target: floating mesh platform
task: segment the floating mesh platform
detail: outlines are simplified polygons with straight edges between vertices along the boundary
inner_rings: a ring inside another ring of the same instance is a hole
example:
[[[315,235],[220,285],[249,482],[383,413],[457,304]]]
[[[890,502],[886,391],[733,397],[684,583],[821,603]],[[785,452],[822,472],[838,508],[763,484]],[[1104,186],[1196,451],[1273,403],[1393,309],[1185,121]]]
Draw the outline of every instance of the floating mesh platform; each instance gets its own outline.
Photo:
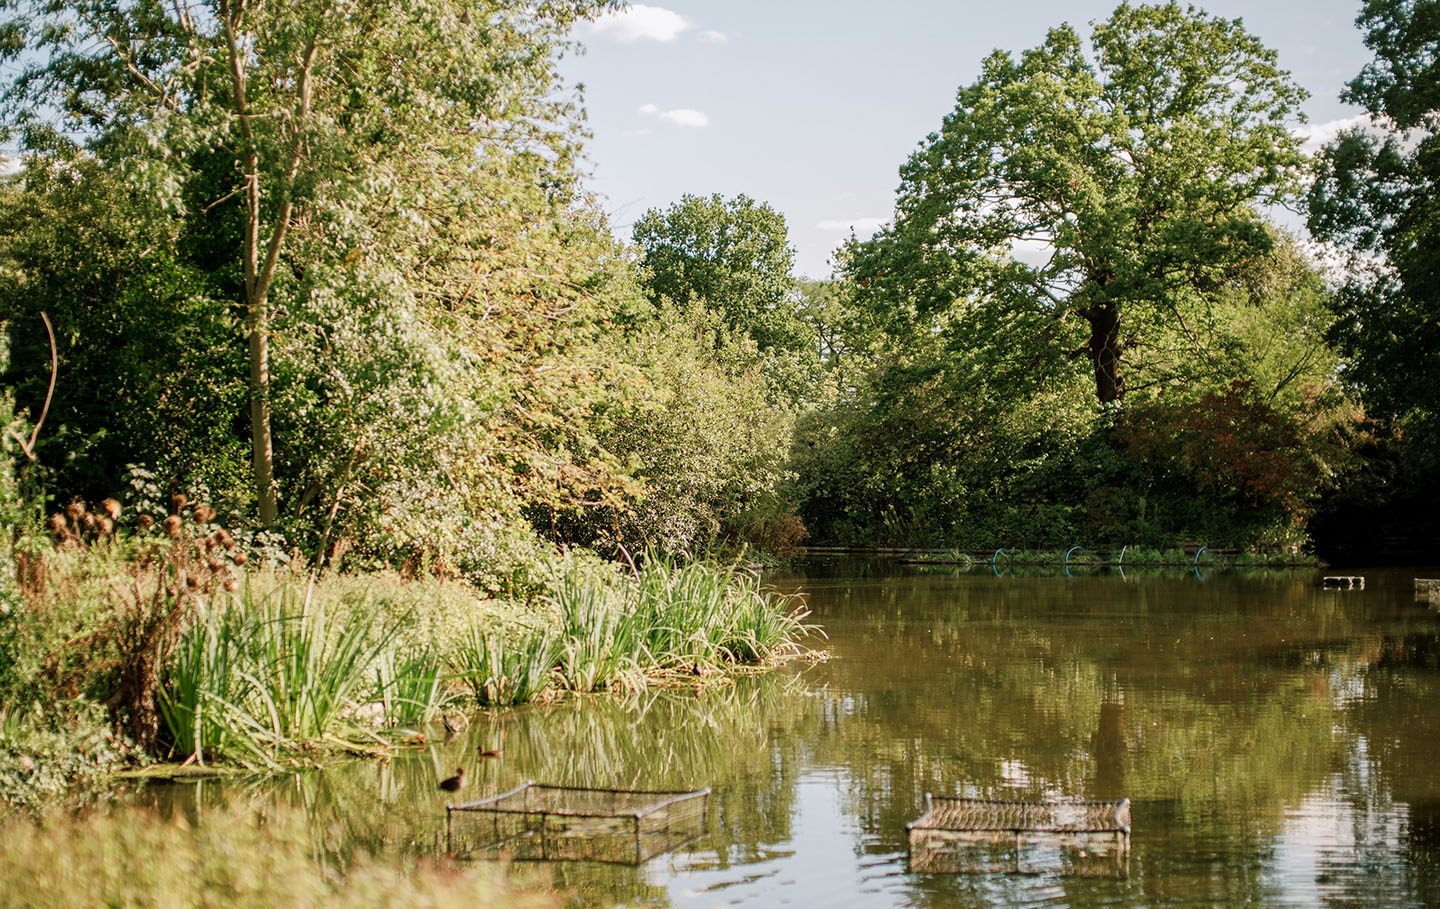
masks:
[[[910,871],[933,873],[999,873],[1051,869],[1073,876],[1122,876],[1127,873],[1130,842],[1130,801],[1057,801],[1035,802],[927,796],[926,814],[906,826]]]
[[[698,839],[707,829],[709,788],[691,791],[637,791],[549,786],[529,782],[508,792],[475,801],[447,805],[447,848],[452,854],[464,857],[513,860],[588,861],[635,865]]]

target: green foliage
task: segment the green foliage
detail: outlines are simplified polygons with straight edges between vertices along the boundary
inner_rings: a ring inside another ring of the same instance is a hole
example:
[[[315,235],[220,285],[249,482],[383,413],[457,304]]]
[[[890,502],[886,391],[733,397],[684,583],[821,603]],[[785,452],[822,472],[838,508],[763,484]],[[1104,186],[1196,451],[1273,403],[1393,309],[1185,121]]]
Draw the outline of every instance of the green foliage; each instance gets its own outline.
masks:
[[[115,736],[105,707],[85,698],[20,703],[0,699],[0,805],[31,812],[50,802],[102,788],[108,775],[132,765],[141,757],[125,739]]]
[[[25,181],[4,198],[6,233],[0,320],[51,305],[64,316],[63,421],[45,452],[60,496],[115,488],[119,464],[144,464],[168,490],[201,486],[250,506],[316,560],[468,575],[487,589],[534,592],[536,539],[523,522],[524,508],[620,502],[629,480],[597,438],[627,376],[602,343],[607,322],[640,302],[630,269],[575,184],[580,112],[555,72],[571,24],[607,4],[493,3],[369,4],[353,16],[322,2],[287,6],[210,4],[201,12],[57,4],[7,12],[7,54],[20,57],[6,85],[6,117],[29,151]],[[39,326],[12,319],[8,328],[33,350]],[[22,402],[33,409],[45,376],[26,375]],[[65,137],[41,122],[51,114],[66,125]]]
[[[769,206],[742,195],[727,200],[717,194],[707,198],[687,194],[664,211],[651,209],[635,222],[631,235],[641,251],[646,292],[655,303],[664,298],[683,305],[697,298],[720,314],[726,327],[755,341],[761,350],[804,350],[810,342],[796,313],[792,293],[795,283],[791,274],[794,258],[784,217]]]
[[[121,487],[126,463],[149,462],[170,491],[206,486],[219,494],[246,500],[247,449],[233,427],[244,406],[244,359],[238,348],[239,328],[229,304],[215,294],[212,277],[176,255],[180,223],[166,217],[153,200],[89,157],[68,155],[29,160],[23,188],[0,189],[0,322],[7,322],[16,355],[2,382],[15,388],[18,405],[38,418],[49,384],[49,340],[39,315],[47,312],[57,332],[59,368],[53,399],[36,454],[49,471],[48,485],[64,494],[96,500]]]
[[[479,705],[490,707],[527,703],[541,694],[547,686],[557,661],[557,646],[553,635],[548,631],[523,633],[517,636],[502,629],[483,630],[479,625],[473,625],[450,653],[449,660],[454,677],[467,685]]]
[[[664,304],[639,319],[619,342],[618,356],[635,365],[636,377],[621,406],[610,411],[601,440],[605,448],[626,461],[637,484],[631,500],[607,506],[602,502],[587,502],[561,530],[562,536],[608,554],[619,543],[634,548],[652,547],[671,553],[696,553],[723,539],[754,542],[776,535],[776,528],[793,514],[783,500],[794,408],[776,400],[770,381],[779,353],[757,351],[752,341],[737,339],[698,303],[683,307]]]
[[[1269,531],[1280,535],[1268,543],[1295,543],[1312,509],[1321,476],[1316,441],[1293,416],[1274,408],[1249,382],[1237,381],[1228,389],[1209,393],[1194,400],[1176,399],[1133,407],[1125,413],[1116,435],[1139,467],[1147,492],[1155,502],[1157,524],[1175,534],[1228,543],[1252,543]],[[1173,513],[1161,516],[1161,507]]]
[[[1096,398],[1102,403],[1120,398],[1127,383],[1121,363],[1145,351],[1150,327],[1182,319],[1248,260],[1270,248],[1270,238],[1254,206],[1283,200],[1297,189],[1302,156],[1288,126],[1305,94],[1275,63],[1275,55],[1235,22],[1170,5],[1121,7],[1092,30],[1093,61],[1077,31],[1066,25],[1051,30],[1043,44],[1016,57],[998,50],[984,61],[981,78],[959,91],[955,109],[902,168],[895,220],[872,239],[848,248],[844,265],[863,304],[894,330],[922,336],[977,322],[1005,362],[1011,350],[1027,350],[1033,372],[1078,348],[1093,365]]]
[[[1347,87],[1343,98],[1363,106],[1373,117],[1369,125],[1343,133],[1316,157],[1316,176],[1308,198],[1310,232],[1345,255],[1347,268],[1341,286],[1331,299],[1333,340],[1347,361],[1341,377],[1357,391],[1369,415],[1386,423],[1355,434],[1356,463],[1344,472],[1348,490],[1330,501],[1319,528],[1336,540],[1343,557],[1388,559],[1426,556],[1440,538],[1440,528],[1431,505],[1440,493],[1436,480],[1440,447],[1440,384],[1429,380],[1440,368],[1440,287],[1434,265],[1440,219],[1440,138],[1435,134],[1440,103],[1434,47],[1440,36],[1440,21],[1433,3],[1396,0],[1365,0],[1357,20],[1375,57]],[[1381,538],[1390,538],[1383,551],[1375,548]]]

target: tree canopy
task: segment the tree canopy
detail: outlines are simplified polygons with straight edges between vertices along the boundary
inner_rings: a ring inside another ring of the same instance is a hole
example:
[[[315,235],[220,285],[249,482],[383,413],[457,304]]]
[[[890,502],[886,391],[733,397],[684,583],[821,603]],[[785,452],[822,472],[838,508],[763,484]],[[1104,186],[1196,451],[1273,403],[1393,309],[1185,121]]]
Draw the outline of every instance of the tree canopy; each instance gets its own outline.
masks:
[[[498,169],[552,191],[541,207],[566,204],[576,137],[572,102],[558,93],[554,58],[574,20],[607,7],[606,1],[503,0],[373,3],[313,0],[284,4],[254,0],[212,0],[198,4],[6,2],[0,49],[18,68],[5,90],[6,118],[32,153],[75,157],[83,149],[123,172],[129,182],[194,222],[187,232],[210,234],[209,252],[230,261],[208,263],[234,282],[216,292],[231,293],[244,312],[254,493],[262,523],[272,523],[279,512],[272,419],[276,314],[308,301],[329,313],[338,297],[384,308],[396,271],[419,266],[422,281],[455,281],[442,261],[414,259],[415,249],[454,249],[445,233]]]
[[[1092,29],[1090,54],[1078,32],[1067,24],[1051,30],[1042,44],[1018,56],[998,50],[985,60],[980,79],[958,91],[955,107],[902,168],[894,221],[869,241],[852,244],[845,266],[865,304],[891,321],[927,332],[961,327],[1022,359],[1024,368],[1055,367],[1066,357],[1084,357],[1092,365],[1096,400],[1110,402],[1138,384],[1124,366],[1143,369],[1152,326],[1180,319],[1272,244],[1257,207],[1283,200],[1298,190],[1303,158],[1289,128],[1306,93],[1276,63],[1276,55],[1235,21],[1176,5],[1134,6],[1126,3]]]
[[[1440,416],[1440,382],[1415,380],[1440,373],[1440,268],[1435,257],[1440,248],[1440,135],[1440,3],[1367,0],[1357,20],[1377,57],[1347,87],[1345,99],[1363,105],[1373,118],[1371,126],[1344,133],[1318,155],[1318,176],[1309,194],[1309,228],[1318,239],[1330,241],[1349,256],[1350,273],[1335,300],[1334,337],[1349,360],[1346,373],[1373,414],[1387,418]]]
[[[799,349],[809,343],[808,335],[797,318],[792,300],[794,255],[783,214],[742,194],[728,200],[716,193],[709,198],[687,194],[665,209],[650,209],[635,224],[631,235],[641,251],[645,285],[653,300],[664,296],[682,305],[696,297],[721,314],[726,325],[753,340],[763,349]]]

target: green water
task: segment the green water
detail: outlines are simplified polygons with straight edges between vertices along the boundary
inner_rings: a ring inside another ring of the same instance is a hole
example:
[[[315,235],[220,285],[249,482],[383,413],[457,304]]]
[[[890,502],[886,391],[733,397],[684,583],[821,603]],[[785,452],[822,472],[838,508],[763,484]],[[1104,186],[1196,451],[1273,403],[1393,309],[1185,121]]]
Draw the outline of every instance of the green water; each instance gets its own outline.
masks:
[[[913,572],[852,562],[774,581],[807,592],[814,619],[828,631],[830,660],[732,684],[625,699],[598,697],[476,718],[465,732],[392,761],[244,784],[167,786],[141,795],[199,816],[219,800],[282,798],[306,806],[323,849],[340,854],[385,842],[416,851],[444,850],[445,796],[434,785],[461,765],[469,771],[468,799],[530,780],[567,785],[655,789],[711,787],[709,827],[699,842],[636,867],[567,863],[518,863],[515,874],[570,889],[582,903],[655,905],[938,906],[987,904],[1124,905],[1440,905],[1440,616],[1413,600],[1413,577],[1440,576],[1440,570],[1368,571],[1364,591],[1321,590],[1318,573],[1093,575]],[[907,872],[905,824],[923,813],[926,793],[1029,799],[1057,796],[1132,800],[1133,838],[1128,863],[1107,877],[1071,877],[1041,858],[1021,873],[934,875]],[[499,747],[499,758],[481,758],[477,749]]]

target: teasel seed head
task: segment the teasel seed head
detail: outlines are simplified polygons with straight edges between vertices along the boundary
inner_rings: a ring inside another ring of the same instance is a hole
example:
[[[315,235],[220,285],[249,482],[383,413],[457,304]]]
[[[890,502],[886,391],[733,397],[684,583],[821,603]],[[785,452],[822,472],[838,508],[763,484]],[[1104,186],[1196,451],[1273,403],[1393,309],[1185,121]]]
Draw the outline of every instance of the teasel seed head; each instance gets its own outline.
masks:
[[[205,504],[197,504],[194,508],[193,516],[198,523],[207,524],[211,522],[216,515],[215,509]]]
[[[171,514],[166,517],[162,523],[162,529],[167,536],[173,539],[178,539],[180,535],[182,521],[178,514]]]
[[[142,530],[149,530],[154,524],[154,520],[152,516],[147,514],[141,514],[138,519],[138,523]]]
[[[80,500],[73,500],[65,509],[66,516],[72,521],[78,522],[86,515],[86,507]]]
[[[112,521],[118,521],[121,515],[122,509],[121,505],[118,500],[111,498],[105,498],[101,504],[101,508]]]
[[[234,564],[238,567],[242,567],[247,563],[248,559],[244,552],[233,552],[232,559]]]
[[[172,513],[178,513],[184,508],[188,501],[187,497],[183,494],[176,494],[171,497],[171,509]]]

